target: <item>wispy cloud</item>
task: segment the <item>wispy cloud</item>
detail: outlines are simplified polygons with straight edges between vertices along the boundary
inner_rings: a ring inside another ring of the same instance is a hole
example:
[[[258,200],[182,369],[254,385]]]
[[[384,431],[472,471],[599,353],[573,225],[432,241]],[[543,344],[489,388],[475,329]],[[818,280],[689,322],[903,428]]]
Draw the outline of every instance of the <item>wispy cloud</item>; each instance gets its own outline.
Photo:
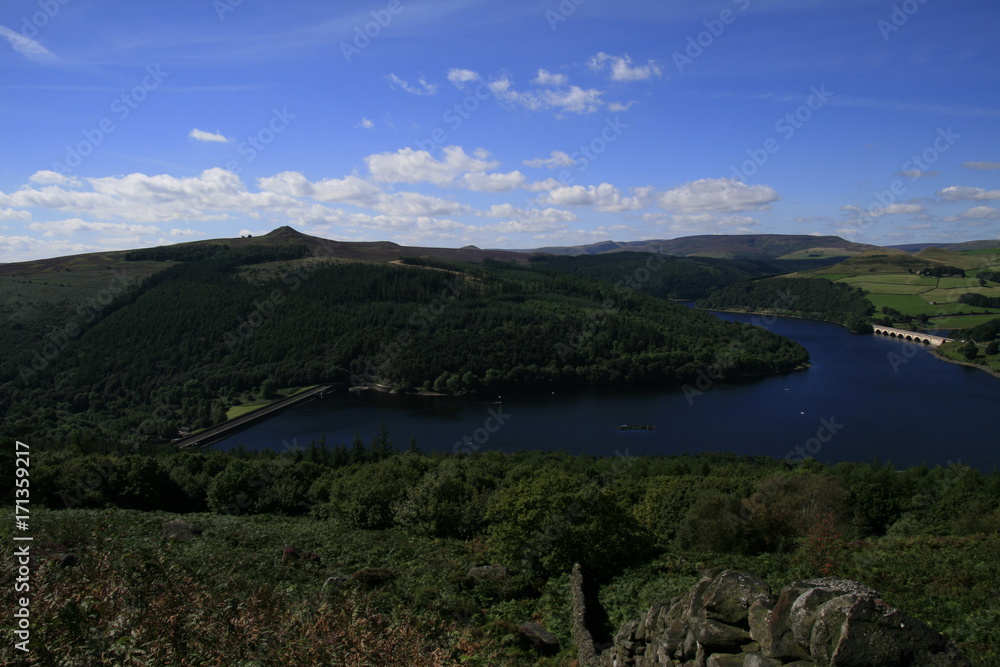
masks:
[[[396,74],[390,73],[386,78],[394,89],[398,88],[410,94],[419,95],[434,95],[437,91],[437,86],[433,84],[429,84],[421,74],[417,81],[417,85],[413,85],[397,76]]]
[[[961,164],[961,168],[976,170],[995,170],[1000,169],[1000,162],[978,161],[968,161]]]
[[[58,57],[35,40],[30,39],[4,26],[0,25],[0,36],[6,39],[15,51],[30,61],[42,64],[53,64],[58,61]]]
[[[188,136],[200,142],[219,143],[227,143],[231,140],[220,133],[212,133],[195,128],[190,131]]]

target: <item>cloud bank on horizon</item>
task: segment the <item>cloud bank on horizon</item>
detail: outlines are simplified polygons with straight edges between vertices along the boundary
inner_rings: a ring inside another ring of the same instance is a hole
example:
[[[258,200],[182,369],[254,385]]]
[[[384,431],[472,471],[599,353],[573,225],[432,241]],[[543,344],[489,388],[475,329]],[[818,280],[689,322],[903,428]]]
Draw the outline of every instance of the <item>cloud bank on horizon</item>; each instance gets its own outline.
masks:
[[[0,116],[7,131],[0,150],[0,262],[264,232],[288,224],[306,233],[344,240],[389,240],[411,245],[520,248],[717,233],[835,234],[869,243],[948,242],[1000,237],[1000,44],[993,35],[1000,8],[968,0],[950,2],[821,0],[804,5],[783,0],[635,1],[348,0],[337,4],[299,0],[276,6],[225,0],[130,5],[127,12],[93,0],[15,1],[0,7]]]

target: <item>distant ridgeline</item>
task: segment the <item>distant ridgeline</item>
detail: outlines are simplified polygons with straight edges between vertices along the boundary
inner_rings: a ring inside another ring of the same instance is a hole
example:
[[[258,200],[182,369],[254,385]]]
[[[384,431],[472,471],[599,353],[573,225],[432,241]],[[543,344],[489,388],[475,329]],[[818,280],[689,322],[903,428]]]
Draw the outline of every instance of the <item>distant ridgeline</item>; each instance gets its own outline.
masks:
[[[535,265],[545,270],[602,280],[613,284],[620,283],[647,294],[666,299],[688,300],[706,297],[714,291],[740,281],[818,268],[840,262],[842,257],[796,260],[740,259],[722,259],[703,257],[681,257],[624,251],[598,255],[562,256],[534,255],[530,259]]]
[[[845,284],[819,279],[797,278],[770,278],[761,280],[740,282],[719,290],[697,302],[699,308],[773,313],[780,315],[790,315],[839,323],[856,332],[870,332],[871,328],[866,319],[874,313],[874,307],[865,297],[862,291]]]
[[[212,245],[149,249],[129,254],[133,260],[179,261],[124,291],[38,371],[31,366],[35,350],[26,350],[0,366],[0,393],[7,408],[3,421],[5,434],[23,439],[34,433],[58,444],[72,429],[105,438],[173,437],[182,425],[195,430],[224,420],[227,408],[248,392],[271,395],[274,389],[330,382],[359,382],[406,391],[419,389],[456,394],[536,387],[641,384],[656,386],[680,385],[725,356],[728,377],[738,377],[789,371],[807,362],[806,349],[778,336],[653,298],[628,287],[536,269],[534,265],[489,261],[474,265],[420,259],[421,267],[312,258],[302,246]],[[637,269],[625,274],[636,284],[646,275]]]

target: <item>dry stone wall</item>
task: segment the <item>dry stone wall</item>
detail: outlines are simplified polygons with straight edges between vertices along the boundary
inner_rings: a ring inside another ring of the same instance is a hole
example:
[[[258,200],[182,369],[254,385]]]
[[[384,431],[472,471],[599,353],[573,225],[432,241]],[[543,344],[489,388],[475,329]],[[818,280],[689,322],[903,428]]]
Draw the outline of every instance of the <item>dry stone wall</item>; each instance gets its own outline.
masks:
[[[779,667],[785,665],[800,667],[890,667],[914,665],[933,667],[967,667],[970,663],[952,643],[920,622],[887,605],[875,590],[856,582],[831,577],[794,582],[773,596],[768,583],[747,572],[725,571],[714,577],[705,577],[681,597],[651,606],[640,618],[624,624],[615,637],[613,645],[594,657],[581,655],[581,664],[609,667]]]

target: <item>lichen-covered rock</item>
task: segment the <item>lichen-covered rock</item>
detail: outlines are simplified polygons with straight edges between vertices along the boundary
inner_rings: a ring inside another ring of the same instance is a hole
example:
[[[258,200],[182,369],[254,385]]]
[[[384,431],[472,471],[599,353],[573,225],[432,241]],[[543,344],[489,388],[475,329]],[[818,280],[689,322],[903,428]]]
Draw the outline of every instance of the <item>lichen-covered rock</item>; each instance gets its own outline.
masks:
[[[835,598],[848,593],[868,595],[877,595],[875,591],[864,585],[848,580],[832,578],[825,578],[803,582],[807,586],[816,586],[803,592],[793,603],[790,612],[791,629],[796,641],[807,650],[810,645],[811,634],[817,611],[821,605]]]
[[[706,589],[703,600],[706,616],[729,624],[745,624],[749,609],[755,601],[771,601],[770,586],[763,580],[749,573],[726,570],[716,577]]]
[[[782,667],[783,662],[766,656],[761,652],[757,651],[746,654],[744,658],[743,667]]]
[[[194,539],[195,535],[200,535],[202,532],[201,528],[196,525],[180,519],[176,519],[165,522],[162,527],[162,534],[163,538],[182,542],[188,542]]]
[[[706,661],[706,667],[744,667],[744,654],[736,654],[716,653],[709,656]]]
[[[738,651],[742,645],[751,641],[749,633],[743,629],[712,619],[703,619],[694,624],[692,628],[692,634],[697,642],[710,652],[725,652]]]
[[[769,657],[784,660],[806,659],[810,657],[807,648],[803,646],[796,640],[791,628],[791,610],[796,599],[812,587],[803,582],[795,582],[782,589],[773,607],[766,616],[766,621],[756,628],[757,635],[752,638],[759,643],[764,654]]]
[[[521,634],[536,651],[543,655],[554,655],[559,652],[559,643],[557,639],[540,624],[533,622],[529,622],[521,625],[518,629]]]
[[[967,667],[970,663],[951,642],[918,620],[909,617],[872,594],[851,593],[829,600],[818,609],[810,641],[810,650],[813,658],[818,664],[834,667],[862,667],[870,665],[919,665],[931,667]]]
[[[650,607],[639,620],[624,624],[615,638],[613,647],[600,655],[600,663],[609,667],[865,667],[924,665],[931,667],[963,667],[970,665],[953,644],[923,624],[886,605],[874,590],[856,582],[833,578],[798,581],[783,588],[775,601],[765,582],[749,574],[727,571],[713,578],[705,577],[681,597]]]

